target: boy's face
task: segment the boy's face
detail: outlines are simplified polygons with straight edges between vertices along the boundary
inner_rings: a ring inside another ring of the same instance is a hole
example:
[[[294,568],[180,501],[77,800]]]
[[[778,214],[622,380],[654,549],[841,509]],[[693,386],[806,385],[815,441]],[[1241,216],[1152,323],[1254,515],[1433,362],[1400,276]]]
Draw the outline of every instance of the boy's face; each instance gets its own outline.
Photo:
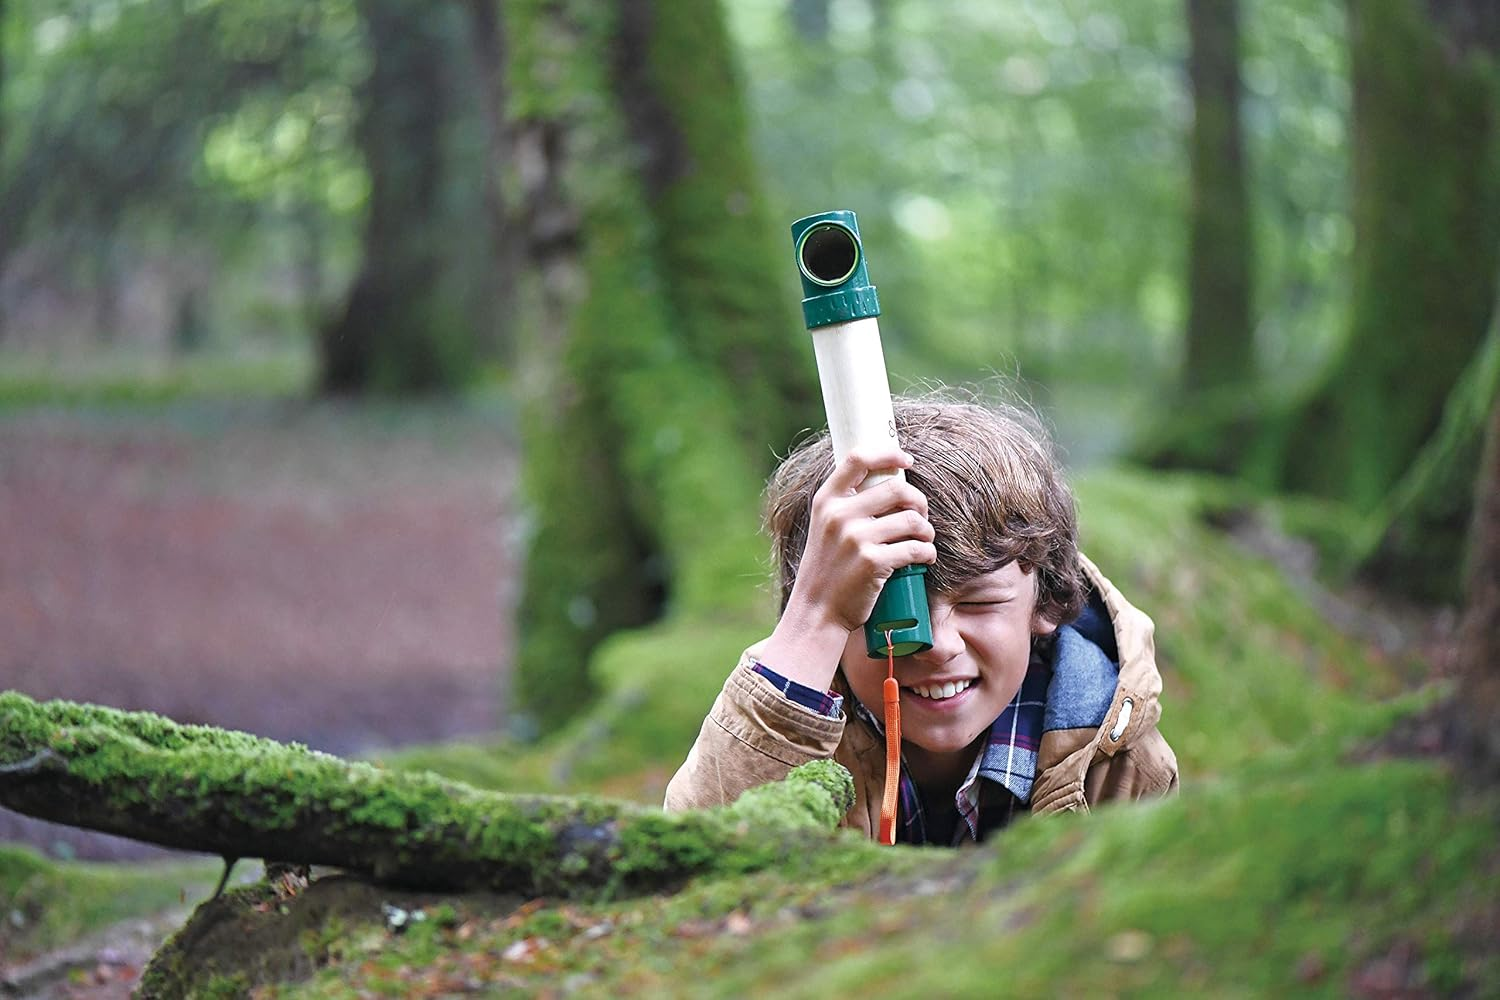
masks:
[[[972,579],[951,593],[928,595],[934,644],[930,650],[895,659],[895,677],[900,685],[901,731],[909,752],[915,746],[938,762],[958,763],[954,755],[964,755],[966,765],[973,756],[965,751],[985,732],[1015,696],[1027,672],[1032,636],[1052,632],[1056,624],[1035,619],[1037,584],[1034,572],[1015,561],[995,571]],[[879,718],[883,702],[882,686],[887,674],[887,660],[868,657],[862,628],[851,633],[840,663],[854,695]]]

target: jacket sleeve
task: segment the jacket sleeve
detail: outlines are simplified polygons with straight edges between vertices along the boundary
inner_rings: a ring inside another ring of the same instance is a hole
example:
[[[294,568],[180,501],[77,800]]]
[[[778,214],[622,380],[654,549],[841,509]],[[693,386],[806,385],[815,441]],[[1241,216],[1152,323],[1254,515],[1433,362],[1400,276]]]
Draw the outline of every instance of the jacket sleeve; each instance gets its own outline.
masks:
[[[747,789],[782,779],[792,768],[815,759],[832,759],[844,731],[845,718],[828,718],[787,698],[764,678],[753,672],[751,657],[746,652],[727,679],[685,761],[667,786],[665,809],[675,811],[729,804]]]

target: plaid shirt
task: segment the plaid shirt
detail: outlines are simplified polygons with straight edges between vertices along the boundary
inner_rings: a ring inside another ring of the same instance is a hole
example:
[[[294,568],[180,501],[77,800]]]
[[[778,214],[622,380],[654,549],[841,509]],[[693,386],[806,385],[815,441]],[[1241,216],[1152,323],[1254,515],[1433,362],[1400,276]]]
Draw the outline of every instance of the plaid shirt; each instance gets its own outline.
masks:
[[[903,762],[898,797],[897,842],[912,844],[948,843],[955,846],[966,840],[983,840],[988,834],[1007,825],[1018,812],[1025,812],[1036,772],[1038,749],[1043,728],[1047,692],[1052,675],[1050,658],[1040,643],[1034,644],[1027,673],[1015,697],[991,725],[986,743],[954,797],[954,813],[930,817],[918,790]],[[833,692],[822,693],[787,679],[757,661],[751,667],[793,702],[835,719],[840,715],[842,699]],[[856,699],[854,705],[855,715],[883,735],[883,723]]]

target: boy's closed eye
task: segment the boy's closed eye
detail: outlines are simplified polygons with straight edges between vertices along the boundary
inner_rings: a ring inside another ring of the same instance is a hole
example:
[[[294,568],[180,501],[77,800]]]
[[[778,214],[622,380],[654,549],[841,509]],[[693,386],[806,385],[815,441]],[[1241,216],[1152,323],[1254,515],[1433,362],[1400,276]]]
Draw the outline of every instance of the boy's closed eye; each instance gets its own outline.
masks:
[[[963,595],[953,602],[955,607],[979,609],[995,607],[1011,603],[1014,599],[1014,595],[1009,593],[980,593]]]

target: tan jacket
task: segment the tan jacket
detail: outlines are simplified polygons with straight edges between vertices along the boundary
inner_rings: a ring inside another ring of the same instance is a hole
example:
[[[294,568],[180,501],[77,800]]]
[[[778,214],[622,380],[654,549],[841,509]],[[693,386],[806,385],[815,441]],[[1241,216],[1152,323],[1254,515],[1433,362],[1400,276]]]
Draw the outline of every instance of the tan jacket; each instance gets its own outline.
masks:
[[[747,789],[784,778],[791,768],[811,760],[834,758],[853,774],[857,800],[842,823],[871,837],[878,828],[885,769],[885,740],[872,727],[858,720],[828,718],[792,702],[752,670],[748,651],[728,678],[685,761],[667,787],[665,806],[670,811],[729,804]],[[1160,713],[1161,678],[1154,661],[1153,624],[1149,617],[1129,604],[1089,560],[1083,558],[1083,568],[1108,610],[1118,647],[1120,668],[1116,691],[1101,726],[1047,731],[1042,736],[1029,806],[1033,813],[1084,810],[1101,801],[1163,795],[1176,789],[1179,777],[1174,753],[1156,728]]]

